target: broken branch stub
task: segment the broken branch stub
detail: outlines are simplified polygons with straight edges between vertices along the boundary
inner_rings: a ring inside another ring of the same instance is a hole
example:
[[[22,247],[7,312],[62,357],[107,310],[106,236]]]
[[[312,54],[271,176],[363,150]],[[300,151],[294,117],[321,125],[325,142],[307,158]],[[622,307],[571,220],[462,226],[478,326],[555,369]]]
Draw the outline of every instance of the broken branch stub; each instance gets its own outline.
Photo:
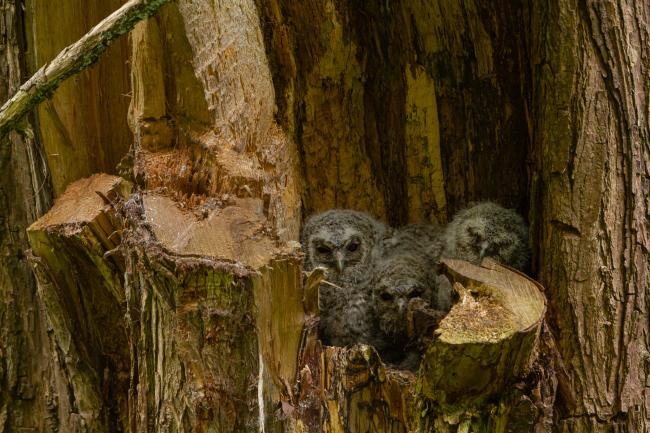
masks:
[[[454,284],[460,299],[450,312],[441,322],[436,332],[437,336],[425,354],[420,373],[421,388],[423,395],[441,405],[453,405],[467,407],[480,405],[492,397],[502,395],[514,383],[523,379],[535,358],[538,339],[546,307],[546,301],[537,283],[520,273],[500,265],[492,260],[485,258],[480,267],[463,261],[447,259],[442,262],[444,272]]]
[[[40,102],[51,95],[65,79],[80,72],[95,63],[99,57],[111,44],[113,40],[129,32],[140,21],[149,17],[157,12],[159,8],[171,0],[131,0],[116,11],[103,20],[76,42],[62,50],[53,60],[42,67],[27,81],[20,87],[16,94],[0,108],[0,138],[12,129],[28,111]]]
[[[45,308],[57,352],[63,360],[61,368],[71,385],[71,392],[75,400],[75,407],[70,408],[72,420],[90,431],[108,431],[117,425],[125,427],[129,369],[130,365],[127,340],[127,330],[123,319],[125,311],[124,260],[117,250],[122,238],[122,220],[117,216],[116,207],[122,198],[130,195],[131,185],[119,177],[104,175],[95,175],[71,184],[64,194],[58,198],[51,210],[26,230],[32,250],[28,255],[36,276],[39,296]]]

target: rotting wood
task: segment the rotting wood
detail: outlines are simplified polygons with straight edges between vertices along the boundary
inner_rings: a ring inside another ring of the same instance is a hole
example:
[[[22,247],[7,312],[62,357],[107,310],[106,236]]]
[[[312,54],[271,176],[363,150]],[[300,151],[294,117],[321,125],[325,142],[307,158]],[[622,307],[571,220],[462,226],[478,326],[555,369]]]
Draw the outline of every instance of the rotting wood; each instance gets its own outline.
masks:
[[[46,98],[59,86],[62,81],[92,65],[115,39],[129,32],[136,23],[153,15],[159,8],[171,0],[131,0],[123,6],[98,24],[94,28],[75,43],[67,47],[52,61],[41,68],[26,82],[21,86],[17,93],[0,108],[0,137],[16,126],[22,117],[37,104]]]

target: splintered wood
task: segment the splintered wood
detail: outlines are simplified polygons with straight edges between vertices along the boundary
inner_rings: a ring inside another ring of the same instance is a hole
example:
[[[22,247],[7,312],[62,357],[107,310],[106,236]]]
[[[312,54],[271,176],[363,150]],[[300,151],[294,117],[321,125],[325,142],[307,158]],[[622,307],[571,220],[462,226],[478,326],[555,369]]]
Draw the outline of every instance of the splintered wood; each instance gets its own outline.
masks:
[[[183,204],[154,192],[130,194],[130,184],[115,176],[96,175],[72,184],[48,214],[32,225],[28,232],[33,251],[31,259],[38,279],[39,289],[54,331],[54,341],[68,361],[65,366],[78,407],[84,409],[79,422],[95,431],[109,431],[105,411],[116,410],[122,430],[145,431],[151,427],[178,430],[190,424],[195,430],[204,426],[222,431],[256,430],[259,422],[280,426],[273,409],[261,415],[249,409],[256,406],[271,408],[286,395],[289,384],[294,382],[304,320],[299,251],[276,240],[266,221],[260,198],[233,198],[201,215],[179,208]],[[154,406],[162,409],[155,413],[146,409]]]

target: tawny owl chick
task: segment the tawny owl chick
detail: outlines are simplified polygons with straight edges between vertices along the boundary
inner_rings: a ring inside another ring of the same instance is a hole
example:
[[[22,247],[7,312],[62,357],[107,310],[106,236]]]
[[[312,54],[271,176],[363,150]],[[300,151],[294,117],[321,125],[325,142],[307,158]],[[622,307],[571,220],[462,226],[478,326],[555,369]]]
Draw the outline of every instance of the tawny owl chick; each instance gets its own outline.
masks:
[[[368,280],[371,276],[376,258],[379,254],[380,242],[387,230],[386,226],[369,215],[358,211],[337,209],[324,212],[310,217],[303,227],[301,239],[306,256],[305,261],[305,268],[309,270],[320,266],[326,269],[326,280],[332,284],[322,283],[319,289],[320,326],[321,336],[325,344],[341,346],[357,343],[374,344],[372,340],[375,333],[373,325],[372,295],[368,287]]]
[[[320,337],[324,344],[334,346],[347,346],[362,343],[372,345],[381,353],[386,343],[378,331],[377,320],[373,306],[373,300],[371,292],[366,285],[362,286],[337,288],[333,287],[327,288],[321,285],[321,289],[326,288],[325,292],[321,290],[320,316],[319,329]]]
[[[481,202],[459,211],[448,225],[444,234],[444,244],[443,257],[460,259],[479,264],[483,258],[490,257],[504,264],[523,271],[527,266],[529,258],[528,239],[528,228],[523,218],[514,211],[491,202]]]
[[[377,248],[386,231],[386,226],[366,213],[351,210],[335,209],[314,215],[308,219],[303,227],[301,238],[303,248],[306,254],[305,263],[305,268],[309,270],[319,266],[326,268],[327,272],[327,280],[337,285],[352,284],[358,284],[365,280],[369,277],[374,258],[378,255]]]
[[[408,354],[407,309],[410,301],[415,298],[424,299],[433,309],[446,312],[450,309],[452,298],[451,287],[446,279],[436,274],[442,246],[442,229],[436,226],[420,225],[411,225],[396,230],[392,236],[383,242],[382,257],[377,261],[373,278],[370,283],[373,293],[373,305],[377,323],[378,339],[384,343],[382,358],[390,362],[396,362]]]

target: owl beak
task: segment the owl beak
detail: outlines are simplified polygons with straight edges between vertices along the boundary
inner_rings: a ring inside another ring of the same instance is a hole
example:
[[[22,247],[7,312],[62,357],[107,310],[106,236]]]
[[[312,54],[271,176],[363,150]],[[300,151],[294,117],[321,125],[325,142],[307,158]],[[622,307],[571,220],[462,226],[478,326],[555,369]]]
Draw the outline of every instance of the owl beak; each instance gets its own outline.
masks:
[[[407,306],[406,300],[402,298],[398,298],[396,301],[398,308],[400,314],[403,314],[406,309],[406,304]]]
[[[487,241],[485,241],[481,243],[481,247],[480,256],[479,258],[482,262],[482,260],[486,255],[489,244]]]
[[[338,272],[342,272],[344,267],[344,259],[343,254],[339,251],[337,251],[333,254],[335,255],[336,265]]]

